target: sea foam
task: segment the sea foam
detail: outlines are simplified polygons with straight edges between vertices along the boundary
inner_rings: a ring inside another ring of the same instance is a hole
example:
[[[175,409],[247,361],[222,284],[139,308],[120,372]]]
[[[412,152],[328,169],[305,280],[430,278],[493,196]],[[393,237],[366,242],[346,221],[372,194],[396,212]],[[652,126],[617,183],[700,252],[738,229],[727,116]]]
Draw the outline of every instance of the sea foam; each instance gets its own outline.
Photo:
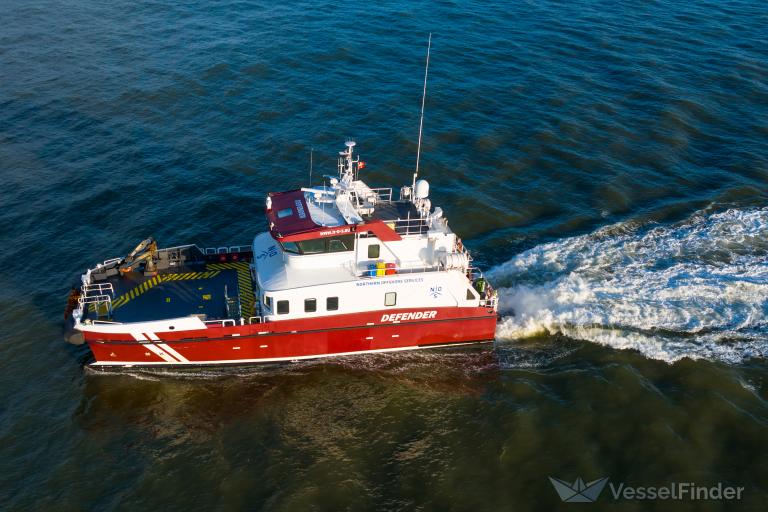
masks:
[[[703,358],[734,363],[768,355],[768,208],[732,209],[718,213],[696,213],[685,221],[671,226],[622,224],[605,227],[591,234],[569,238],[537,246],[492,269],[488,275],[499,288],[501,321],[497,330],[497,341],[510,340],[555,332],[621,349],[636,349],[646,356],[671,362],[684,358]]]

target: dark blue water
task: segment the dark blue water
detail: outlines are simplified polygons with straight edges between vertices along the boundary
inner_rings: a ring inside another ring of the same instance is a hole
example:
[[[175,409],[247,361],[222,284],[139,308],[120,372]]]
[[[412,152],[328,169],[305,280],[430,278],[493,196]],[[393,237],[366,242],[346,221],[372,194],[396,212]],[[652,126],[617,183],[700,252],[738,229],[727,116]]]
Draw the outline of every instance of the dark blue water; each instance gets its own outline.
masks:
[[[600,504],[626,510],[762,510],[768,495],[768,373],[768,16],[768,6],[760,1],[387,2],[382,4],[303,2],[282,6],[261,2],[111,2],[7,0],[0,5],[0,324],[0,508],[11,510],[340,510],[552,510],[562,505],[546,477],[598,479],[649,487],[675,481],[745,486],[741,502],[614,502],[605,491]],[[204,245],[247,244],[262,227],[263,194],[307,184],[310,147],[314,149],[315,177],[335,172],[335,156],[346,136],[357,139],[371,185],[386,186],[408,183],[414,165],[426,38],[433,35],[421,172],[432,184],[432,198],[502,289],[502,318],[494,347],[314,363],[277,371],[175,375],[95,375],[84,368],[88,352],[64,344],[61,318],[68,288],[83,269],[102,259],[123,254],[149,234],[165,245],[195,242]]]

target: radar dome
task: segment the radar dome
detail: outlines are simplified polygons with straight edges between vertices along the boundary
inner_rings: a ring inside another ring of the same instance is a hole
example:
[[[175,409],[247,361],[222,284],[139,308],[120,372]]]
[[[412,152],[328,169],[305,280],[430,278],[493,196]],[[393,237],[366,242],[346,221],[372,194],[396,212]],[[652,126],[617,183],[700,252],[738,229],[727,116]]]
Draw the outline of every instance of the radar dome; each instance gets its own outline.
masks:
[[[426,199],[429,195],[429,183],[425,180],[418,180],[415,185],[415,195],[414,193],[416,199]]]

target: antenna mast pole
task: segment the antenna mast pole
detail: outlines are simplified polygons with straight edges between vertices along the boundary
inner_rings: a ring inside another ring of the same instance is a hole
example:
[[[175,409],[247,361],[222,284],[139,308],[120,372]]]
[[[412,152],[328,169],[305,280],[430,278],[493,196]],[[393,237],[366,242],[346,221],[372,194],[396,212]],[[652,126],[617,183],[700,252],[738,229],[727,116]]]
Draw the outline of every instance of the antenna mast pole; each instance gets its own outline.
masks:
[[[412,192],[412,198],[415,193],[415,184],[419,171],[420,157],[420,153],[422,138],[423,125],[425,102],[428,71],[429,61],[431,46],[431,32],[429,36],[426,60],[424,81],[420,120],[416,165],[415,171],[413,177]]]
[[[309,180],[309,187],[313,186],[312,185],[312,181],[313,161],[313,147],[311,147],[310,158]]]

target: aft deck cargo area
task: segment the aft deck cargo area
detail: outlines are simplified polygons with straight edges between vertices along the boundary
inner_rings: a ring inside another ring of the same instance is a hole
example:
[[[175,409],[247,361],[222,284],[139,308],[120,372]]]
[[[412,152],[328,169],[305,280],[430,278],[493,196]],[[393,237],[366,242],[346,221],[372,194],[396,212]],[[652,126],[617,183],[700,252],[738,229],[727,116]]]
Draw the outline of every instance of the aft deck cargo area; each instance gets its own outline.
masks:
[[[250,272],[250,253],[235,256],[231,254],[211,255],[198,261],[182,262],[173,268],[150,273],[144,271],[110,272],[93,280],[91,295],[109,296],[110,300],[92,302],[88,305],[86,318],[126,323],[198,315],[205,320],[236,318],[248,318],[253,315],[255,294]]]

